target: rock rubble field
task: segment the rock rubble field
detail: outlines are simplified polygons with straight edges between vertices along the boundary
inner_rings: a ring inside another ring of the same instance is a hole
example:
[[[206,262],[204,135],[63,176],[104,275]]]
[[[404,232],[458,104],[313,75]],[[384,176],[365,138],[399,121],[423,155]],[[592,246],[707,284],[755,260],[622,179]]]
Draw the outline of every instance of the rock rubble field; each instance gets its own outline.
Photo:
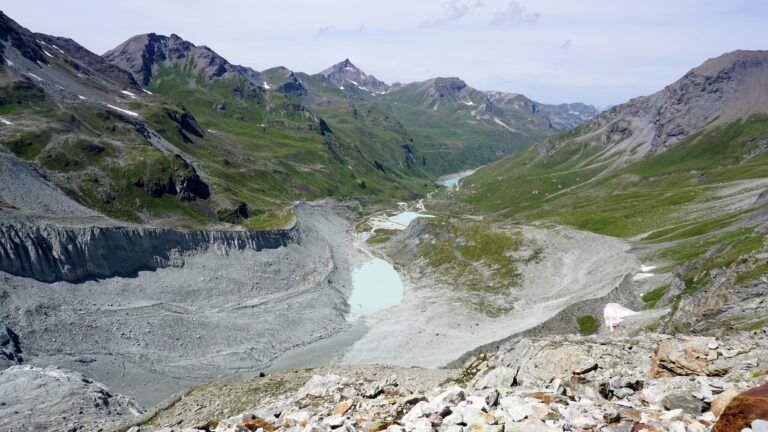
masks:
[[[462,431],[551,432],[558,431],[667,431],[682,432],[765,431],[768,402],[768,328],[752,332],[724,334],[717,337],[652,335],[609,339],[593,337],[557,336],[518,339],[507,343],[494,354],[483,354],[469,359],[462,369],[452,370],[383,367],[370,369],[331,367],[310,371],[289,371],[249,381],[253,389],[271,388],[269,396],[251,401],[253,406],[238,413],[221,411],[222,418],[214,418],[209,405],[231,406],[231,400],[247,397],[247,392],[232,384],[232,392],[221,386],[182,397],[176,404],[153,414],[143,426],[123,427],[131,432],[148,431],[204,431],[227,432],[271,431],[387,431],[393,432]],[[210,417],[196,415],[205,406]]]

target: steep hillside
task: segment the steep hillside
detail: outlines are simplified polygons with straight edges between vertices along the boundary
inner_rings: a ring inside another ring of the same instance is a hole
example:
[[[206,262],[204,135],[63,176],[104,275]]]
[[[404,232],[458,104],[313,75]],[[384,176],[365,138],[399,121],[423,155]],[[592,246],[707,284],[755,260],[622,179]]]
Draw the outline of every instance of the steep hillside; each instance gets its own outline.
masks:
[[[401,147],[405,142],[401,138],[386,140],[368,139],[335,119],[325,119],[323,111],[315,108],[329,105],[324,100],[335,99],[320,91],[311,91],[308,82],[315,79],[283,68],[275,68],[262,72],[231,64],[207,47],[198,47],[174,35],[168,37],[151,34],[134,37],[103,56],[113,64],[125,67],[154,92],[182,103],[204,126],[208,148],[195,145],[186,149],[201,159],[215,151],[231,164],[223,167],[220,160],[207,160],[215,166],[210,170],[226,178],[236,167],[240,177],[238,187],[248,190],[259,190],[266,198],[284,202],[290,199],[330,196],[379,196],[403,198],[422,191],[427,180],[426,174],[408,159]],[[334,98],[347,100],[343,94]]]
[[[0,19],[0,37],[3,53],[3,64],[0,68],[0,114],[3,118],[0,133],[4,171],[3,209],[12,213],[45,217],[57,217],[59,209],[53,207],[44,212],[39,211],[51,203],[39,193],[60,189],[83,205],[118,218],[136,221],[163,218],[170,213],[178,214],[180,224],[196,223],[208,218],[208,214],[228,205],[233,197],[222,194],[219,200],[211,199],[211,188],[207,181],[202,179],[189,156],[171,143],[188,133],[198,133],[194,119],[183,111],[147,94],[128,73],[112,65],[70,40],[31,33],[3,15]],[[147,119],[145,113],[151,110],[163,113],[173,126],[164,138]],[[29,178],[23,182],[17,182],[20,173]],[[37,185],[52,183],[43,189]]]
[[[310,95],[295,73],[287,73],[286,80],[271,88],[268,75],[231,64],[207,47],[198,47],[176,36],[166,37],[153,34],[136,36],[101,58],[70,39],[32,33],[3,15],[0,20],[0,36],[3,56],[0,71],[0,139],[7,163],[18,165],[28,161],[44,177],[76,201],[107,216],[121,220],[188,227],[220,223],[239,224],[254,228],[285,224],[290,219],[285,210],[294,200],[323,198],[329,196],[380,200],[405,199],[423,195],[430,187],[430,177],[416,162],[419,155],[395,120],[367,137],[341,125],[339,133],[311,107]],[[7,201],[2,207],[14,212],[30,214]],[[372,129],[364,121],[360,129]]]
[[[768,86],[768,51],[736,51],[708,61],[658,93],[614,107],[573,130],[550,138],[526,151],[486,167],[462,182],[461,191],[451,193],[452,197],[496,218],[529,221],[551,221],[598,233],[631,239],[644,260],[656,262],[665,275],[648,280],[646,298],[648,307],[673,305],[676,314],[669,325],[678,329],[706,323],[704,310],[716,315],[731,306],[736,307],[763,291],[761,280],[764,229],[762,224],[768,221],[768,211],[763,193],[768,187]],[[684,313],[676,305],[690,303]],[[740,325],[750,325],[754,320],[739,321]],[[752,291],[738,287],[756,287]]]
[[[410,133],[394,115],[388,106],[366,97],[367,91],[354,86],[342,87],[333,82],[333,73],[329,78],[323,74],[309,75],[279,67],[269,69],[263,72],[269,86],[297,101],[306,104],[312,111],[317,113],[332,126],[335,133],[344,140],[355,144],[376,161],[381,163],[383,169],[396,169],[405,172],[422,172],[434,177],[438,172],[420,151],[420,147],[416,145]],[[347,60],[329,69],[334,70],[344,70],[347,74],[368,76]]]

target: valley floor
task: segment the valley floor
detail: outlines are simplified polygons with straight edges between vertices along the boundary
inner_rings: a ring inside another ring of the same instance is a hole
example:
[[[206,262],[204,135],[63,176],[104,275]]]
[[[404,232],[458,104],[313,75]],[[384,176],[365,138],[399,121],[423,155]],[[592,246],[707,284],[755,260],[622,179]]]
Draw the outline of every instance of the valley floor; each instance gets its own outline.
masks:
[[[308,379],[307,372],[286,372],[282,370],[324,367],[323,371],[360,372],[362,380],[388,369],[402,377],[410,367],[418,375],[449,377],[453,372],[434,369],[447,365],[458,367],[477,349],[488,353],[523,336],[579,333],[576,318],[590,316],[597,322],[594,330],[609,339],[640,328],[660,315],[656,310],[630,316],[616,334],[604,324],[603,313],[606,303],[619,301],[637,310],[638,292],[646,288],[645,267],[633,252],[631,242],[550,224],[507,227],[521,234],[525,248],[536,251],[536,258],[519,267],[520,281],[510,293],[509,308],[500,314],[487,314],[473,306],[457,284],[420,260],[408,262],[405,250],[425,238],[422,224],[415,222],[400,232],[395,241],[365,244],[374,254],[394,263],[406,287],[402,304],[349,322],[348,299],[353,289],[352,271],[369,258],[359,248],[361,237],[354,227],[360,216],[349,206],[317,203],[296,206],[297,241],[276,249],[238,250],[215,245],[203,252],[184,255],[175,265],[124,277],[108,277],[76,283],[60,282],[51,283],[0,273],[3,288],[0,321],[18,334],[26,368],[55,366],[77,371],[106,385],[125,408],[119,412],[122,419],[137,412],[123,394],[148,407],[166,400],[159,408],[175,405],[178,398],[165,398],[204,383],[253,376],[262,371],[281,377],[295,373],[303,374],[293,387],[274,384],[274,390],[296,389]],[[17,382],[44,387],[49,380],[78,381],[70,372],[35,368],[24,370],[9,369]],[[77,394],[93,390],[72,388],[67,404],[50,408],[71,411],[73,406],[87,406],[87,397]],[[219,419],[248,407],[236,404],[226,410],[217,404]],[[32,413],[36,404],[29,399],[14,408]],[[44,394],[30,393],[30,398],[45,402]],[[92,423],[104,425],[104,418]]]
[[[438,367],[445,365],[478,346],[498,340],[534,327],[546,321],[571,304],[603,297],[619,287],[624,278],[640,270],[639,260],[630,253],[630,245],[622,240],[562,227],[523,227],[525,239],[543,249],[541,260],[523,266],[520,286],[513,289],[511,310],[497,317],[488,317],[455,297],[456,288],[451,282],[439,277],[436,271],[416,265],[401,267],[401,274],[406,284],[406,296],[401,304],[367,318],[368,332],[345,353],[340,362],[350,364],[390,364],[403,366]],[[576,328],[565,328],[563,332],[573,332]]]

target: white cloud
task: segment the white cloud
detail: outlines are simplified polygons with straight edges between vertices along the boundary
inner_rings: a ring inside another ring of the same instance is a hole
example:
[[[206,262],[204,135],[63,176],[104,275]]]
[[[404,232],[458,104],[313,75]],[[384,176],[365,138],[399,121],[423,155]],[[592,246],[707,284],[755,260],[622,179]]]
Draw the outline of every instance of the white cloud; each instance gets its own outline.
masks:
[[[564,55],[566,55],[569,53],[573,43],[572,39],[568,39],[562,44],[560,48]]]
[[[448,0],[442,4],[443,14],[435,19],[421,21],[419,25],[420,28],[430,28],[442,26],[451,22],[458,20],[471,13],[482,6],[481,2],[477,0],[470,2],[466,0]]]
[[[513,0],[509,2],[505,11],[496,13],[491,25],[503,27],[510,27],[522,25],[530,25],[537,24],[541,16],[541,13],[529,13],[526,7],[520,4],[516,1]]]
[[[335,29],[335,26],[331,25],[327,25],[327,26],[322,27],[317,30],[317,34],[320,36],[324,35],[330,32]]]

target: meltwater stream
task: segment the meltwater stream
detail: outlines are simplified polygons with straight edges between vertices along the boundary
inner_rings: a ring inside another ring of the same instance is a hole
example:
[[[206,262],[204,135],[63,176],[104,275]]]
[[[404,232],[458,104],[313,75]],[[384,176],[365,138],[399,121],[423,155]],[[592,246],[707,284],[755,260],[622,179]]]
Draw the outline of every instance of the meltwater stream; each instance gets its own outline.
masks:
[[[351,309],[349,319],[353,321],[361,317],[399,304],[402,300],[404,293],[404,285],[398,273],[390,263],[371,254],[363,245],[368,237],[377,229],[386,229],[403,230],[415,219],[421,217],[433,217],[430,215],[409,211],[405,211],[393,216],[376,218],[371,221],[372,229],[356,245],[370,258],[352,272],[353,290],[348,300]]]

